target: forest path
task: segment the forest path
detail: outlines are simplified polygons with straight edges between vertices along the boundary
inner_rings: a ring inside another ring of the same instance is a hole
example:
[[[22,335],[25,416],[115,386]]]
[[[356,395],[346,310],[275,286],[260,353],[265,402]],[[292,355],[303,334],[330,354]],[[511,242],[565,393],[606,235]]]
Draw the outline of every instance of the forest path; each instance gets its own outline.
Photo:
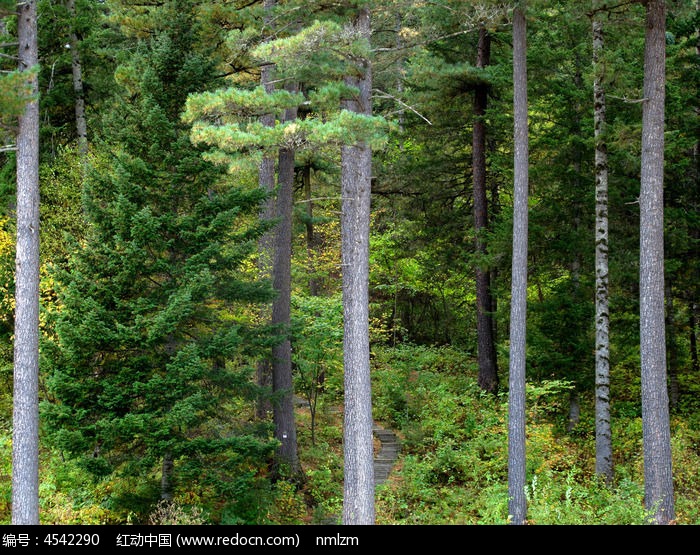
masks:
[[[375,421],[373,427],[373,436],[379,443],[375,444],[374,455],[374,470],[375,486],[383,484],[388,478],[398,457],[401,448],[399,439],[392,429],[386,429],[380,424]],[[295,395],[294,402],[297,407],[308,407],[307,401],[300,397]],[[336,408],[333,412],[342,412],[342,408]]]
[[[380,444],[379,449],[375,452],[374,463],[374,470],[375,486],[382,484],[387,480],[398,457],[400,450],[400,443],[398,438],[392,430],[384,428],[375,422],[373,429],[373,434]]]
[[[394,431],[383,427],[382,425],[375,421],[373,427],[373,437],[376,442],[374,445],[374,472],[375,488],[387,481],[395,464],[401,449],[400,440]],[[317,524],[339,524],[339,517],[335,516],[328,516]],[[308,406],[306,401],[296,395],[294,401],[297,406]],[[338,407],[334,412],[340,412],[343,410]]]

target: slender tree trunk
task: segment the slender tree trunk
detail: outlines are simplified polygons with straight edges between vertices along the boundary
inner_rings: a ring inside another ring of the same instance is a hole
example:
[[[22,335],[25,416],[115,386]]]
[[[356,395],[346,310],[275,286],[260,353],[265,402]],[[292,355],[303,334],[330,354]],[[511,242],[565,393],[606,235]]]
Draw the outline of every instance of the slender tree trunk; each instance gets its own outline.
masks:
[[[678,345],[675,327],[675,307],[673,297],[673,290],[669,280],[667,277],[665,289],[666,313],[666,330],[668,350],[668,366],[669,388],[669,407],[674,408],[678,406],[680,395],[680,385],[678,373]]]
[[[475,227],[477,256],[485,257],[486,252],[485,233],[488,228],[488,213],[486,189],[486,132],[484,119],[488,101],[488,84],[480,84],[475,88],[474,99],[474,117],[472,153],[473,165],[474,223]],[[494,325],[491,310],[492,305],[490,283],[490,275],[487,264],[482,260],[477,263],[476,272],[477,332],[478,339],[477,344],[479,369],[478,382],[482,389],[491,393],[496,393],[499,385],[495,344],[493,333]],[[490,62],[490,35],[483,25],[479,31],[478,50],[476,64],[477,68],[485,68]]]
[[[86,167],[88,146],[87,133],[87,126],[85,112],[85,102],[81,62],[79,48],[79,42],[77,34],[75,30],[76,20],[76,13],[75,0],[66,0],[66,5],[71,19],[69,41],[72,64],[73,87],[75,98],[75,113],[79,152],[84,171]]]
[[[275,183],[275,161],[273,157],[267,155],[261,162],[259,170],[259,187],[268,194],[261,212],[261,219],[268,222],[275,216],[275,208],[273,194]],[[260,238],[258,246],[258,270],[262,279],[272,279],[273,257],[273,231],[268,231]],[[258,361],[256,373],[257,384],[265,391],[270,391],[272,387],[272,365],[269,359],[265,358]],[[273,77],[274,68],[272,64],[264,63],[261,68],[261,85],[269,94],[274,90]],[[256,409],[257,416],[262,420],[266,420],[272,411],[272,405],[267,394],[263,394],[258,401]],[[272,17],[271,12],[277,0],[264,0],[264,21],[267,34],[271,33],[270,25]],[[261,117],[261,124],[271,127],[275,124],[275,114],[267,114]],[[271,320],[271,307],[266,305],[261,308],[261,319],[267,323]]]
[[[580,421],[580,396],[578,391],[575,389],[570,392],[569,398],[569,414],[567,427],[567,431],[570,432],[577,426]]]
[[[17,222],[15,291],[13,426],[12,482],[12,525],[39,525],[39,413],[38,408],[39,336],[39,101],[36,97],[28,103],[19,119],[19,129],[17,139]],[[19,70],[26,71],[38,65],[37,23],[37,0],[28,0],[18,5]],[[38,96],[38,75],[33,73],[30,79],[31,90]]]
[[[161,500],[172,501],[173,497],[173,482],[172,482],[174,467],[174,461],[171,453],[166,453],[163,457],[161,475]]]
[[[295,151],[284,147],[279,153],[277,207],[277,217],[278,221],[275,238],[275,258],[273,272],[273,285],[277,294],[272,307],[272,324],[284,332],[284,340],[273,347],[272,368],[274,402],[273,407],[273,418],[275,426],[275,437],[280,443],[277,460],[277,471],[284,476],[299,477],[300,469],[297,451],[297,438],[293,398],[294,392],[292,372],[291,347],[289,332],[291,313],[291,274],[293,195],[295,171]],[[285,121],[291,121],[297,118],[297,109],[290,109],[285,112]]]
[[[606,117],[606,100],[603,80],[604,66],[601,58],[604,46],[603,24],[594,16],[592,27],[593,41],[593,62],[595,67],[594,88],[595,182],[596,215],[595,232],[595,272],[596,278],[595,291],[595,325],[596,331],[595,354],[595,403],[596,425],[596,474],[602,477],[609,485],[614,477],[612,451],[612,438],[610,414],[609,337],[609,293],[608,282],[609,278],[608,259],[608,171],[607,148],[605,135]]]
[[[306,241],[309,279],[308,283],[309,289],[310,296],[318,296],[320,291],[319,281],[316,275],[316,266],[315,262],[317,254],[317,248],[313,218],[313,203],[311,187],[311,166],[308,164],[304,167],[302,176],[305,200],[306,220],[305,226],[306,230]]]
[[[698,303],[691,302],[689,313],[689,338],[691,361],[691,367],[694,373],[700,372],[700,361],[698,356],[697,337],[698,320],[697,316],[698,310]]]
[[[664,0],[647,0],[646,5],[646,23],[644,69],[644,93],[642,133],[640,207],[640,338],[643,438],[645,489],[645,505],[655,524],[670,524],[675,518],[670,433],[670,424],[666,361],[664,309],[664,254],[663,205],[665,74],[665,22],[666,12]]]
[[[525,407],[526,351],[527,271],[528,245],[528,115],[527,82],[525,1],[513,10],[513,62],[514,126],[514,184],[512,282],[510,330],[508,446],[508,507],[510,523],[516,525],[527,524],[527,501],[525,493],[526,479],[526,414]]]
[[[365,143],[341,147],[341,178],[342,198],[341,237],[344,322],[344,489],[343,524],[350,525],[371,524],[375,523],[372,413],[369,350],[369,317],[368,294],[369,268],[369,234],[372,156],[370,147]],[[369,60],[364,60],[361,76],[346,78],[346,83],[360,90],[356,100],[345,101],[343,108],[360,113],[371,115],[371,66]],[[354,22],[355,34],[370,40],[370,14],[368,8],[362,7]]]
[[[697,339],[698,315],[698,303],[700,280],[700,269],[696,268],[694,272],[695,278],[695,286],[691,291],[691,299],[689,303],[689,339],[691,362],[691,367],[694,373],[700,372],[700,361],[698,356]],[[695,175],[695,183],[696,191],[700,191],[700,140],[696,140],[693,149],[693,156]],[[694,252],[697,260],[700,250],[697,246],[700,242],[700,231],[697,225],[692,229],[692,236],[696,246]],[[696,26],[696,32],[698,35],[695,51],[698,58],[700,58],[700,27]],[[696,16],[700,11],[700,0],[696,0]],[[696,107],[695,111],[696,117],[700,117],[700,107]],[[693,207],[697,212],[698,207],[696,195]]]

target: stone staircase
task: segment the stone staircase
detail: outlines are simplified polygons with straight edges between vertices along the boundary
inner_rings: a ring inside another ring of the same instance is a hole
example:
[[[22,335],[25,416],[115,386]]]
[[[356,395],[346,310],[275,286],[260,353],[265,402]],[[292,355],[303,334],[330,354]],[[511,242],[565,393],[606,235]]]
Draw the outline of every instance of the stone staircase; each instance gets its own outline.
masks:
[[[400,444],[396,435],[393,431],[385,429],[375,423],[373,430],[374,436],[380,441],[380,448],[374,459],[374,468],[375,486],[382,484],[387,480],[394,465],[400,451]]]

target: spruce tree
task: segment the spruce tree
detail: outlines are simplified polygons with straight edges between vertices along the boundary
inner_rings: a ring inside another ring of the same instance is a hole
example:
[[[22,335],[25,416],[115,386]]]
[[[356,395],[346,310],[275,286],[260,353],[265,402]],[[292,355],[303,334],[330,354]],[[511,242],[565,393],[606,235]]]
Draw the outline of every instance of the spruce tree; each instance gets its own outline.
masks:
[[[55,315],[57,341],[48,347],[50,401],[44,410],[54,443],[98,477],[118,473],[143,478],[145,502],[172,498],[185,480],[213,484],[221,496],[231,487],[239,468],[263,466],[275,447],[266,432],[246,423],[245,400],[253,402],[256,390],[250,379],[259,342],[270,340],[269,333],[249,323],[254,306],[271,298],[269,284],[248,276],[242,268],[265,229],[256,219],[264,196],[256,186],[237,181],[206,161],[189,140],[189,129],[179,119],[188,93],[200,92],[212,81],[216,71],[199,41],[190,3],[178,0],[166,3],[152,37],[137,41],[115,75],[119,88],[112,110],[105,116],[98,157],[110,163],[90,172],[84,188],[84,209],[90,225],[85,241],[75,247],[68,269],[55,271],[61,308]],[[148,478],[159,470],[159,483]]]

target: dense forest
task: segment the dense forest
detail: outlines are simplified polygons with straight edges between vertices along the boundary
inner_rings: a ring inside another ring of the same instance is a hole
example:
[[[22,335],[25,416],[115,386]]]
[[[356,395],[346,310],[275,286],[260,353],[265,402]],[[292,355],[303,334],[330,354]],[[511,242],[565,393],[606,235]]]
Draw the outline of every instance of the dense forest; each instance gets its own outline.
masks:
[[[4,0],[0,2],[0,290],[0,524],[700,524],[700,366],[697,347],[700,282],[700,4],[695,0],[542,1],[448,0]],[[376,425],[394,431],[402,447],[387,481],[375,486]]]

